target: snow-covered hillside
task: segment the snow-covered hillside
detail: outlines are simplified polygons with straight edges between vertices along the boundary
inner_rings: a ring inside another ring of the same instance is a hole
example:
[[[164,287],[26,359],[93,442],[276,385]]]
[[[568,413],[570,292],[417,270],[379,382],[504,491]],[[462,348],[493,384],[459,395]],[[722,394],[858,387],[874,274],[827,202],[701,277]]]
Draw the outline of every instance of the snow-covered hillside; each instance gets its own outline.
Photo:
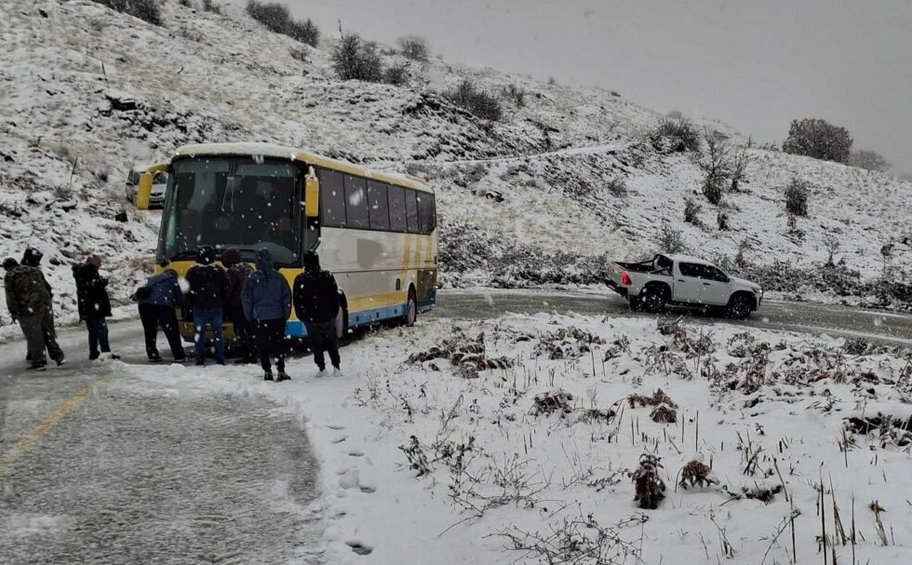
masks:
[[[348,160],[425,175],[439,192],[445,284],[511,284],[539,271],[556,271],[555,280],[592,281],[603,256],[623,258],[647,254],[657,247],[657,234],[665,221],[682,231],[688,249],[706,256],[733,257],[746,241],[746,260],[763,265],[785,260],[802,267],[819,266],[829,255],[822,242],[832,232],[842,241],[837,257],[869,279],[882,273],[881,246],[910,234],[906,219],[912,184],[885,175],[755,148],[742,193],[726,195],[731,231],[715,230],[716,210],[698,193],[701,174],[689,156],[658,151],[644,139],[662,117],[606,89],[566,87],[485,69],[467,69],[439,60],[410,65],[411,81],[407,87],[337,80],[328,57],[337,38],[327,29],[320,48],[310,48],[268,31],[233,6],[218,14],[182,6],[175,0],[163,2],[163,27],[154,26],[87,0],[0,1],[0,153],[1,255],[18,255],[27,243],[43,248],[58,288],[61,308],[73,305],[68,264],[90,250],[102,251],[117,270],[113,287],[122,301],[134,287],[136,267],[152,253],[157,214],[129,211],[127,222],[115,222],[114,215],[126,205],[122,182],[130,165],[165,157],[176,147],[185,143],[254,140],[298,146]],[[482,120],[449,103],[437,93],[467,78],[493,94],[512,84],[527,92],[522,108],[504,99],[505,118],[496,124]],[[810,217],[799,220],[800,238],[787,229],[782,190],[794,176],[811,183]],[[683,223],[684,199],[703,200],[704,228]],[[909,265],[912,247],[896,243],[893,264]],[[716,122],[704,122],[739,143],[747,139]],[[617,195],[606,186],[614,178],[626,181],[627,195]],[[405,61],[387,49],[386,62]]]

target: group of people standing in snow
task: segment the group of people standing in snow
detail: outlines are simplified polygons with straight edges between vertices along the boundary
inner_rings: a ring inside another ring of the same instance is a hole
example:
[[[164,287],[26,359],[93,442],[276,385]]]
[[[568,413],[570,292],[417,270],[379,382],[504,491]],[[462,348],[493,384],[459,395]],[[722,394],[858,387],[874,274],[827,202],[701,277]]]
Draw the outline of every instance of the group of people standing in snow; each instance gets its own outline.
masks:
[[[233,325],[241,364],[260,362],[266,380],[284,381],[291,379],[285,370],[285,329],[293,307],[298,319],[305,324],[315,362],[321,374],[327,369],[324,353],[328,353],[334,370],[340,371],[340,363],[335,322],[340,306],[338,288],[333,276],[320,268],[318,256],[312,252],[305,253],[302,273],[296,277],[291,287],[278,270],[268,249],[256,251],[256,271],[243,261],[239,249],[226,249],[216,261],[215,248],[204,246],[198,250],[197,263],[187,271],[183,286],[176,270],[164,263],[162,272],[151,278],[134,293],[144,331],[146,353],[150,362],[161,362],[162,358],[157,348],[157,333],[160,328],[167,339],[174,361],[181,362],[187,359],[181,340],[175,308],[190,308],[195,329],[195,359],[198,366],[206,365],[207,332],[211,332],[211,340],[217,364],[225,365],[225,338],[222,327],[225,320]],[[60,366],[65,357],[55,339],[51,287],[38,267],[42,254],[29,247],[20,262],[10,258],[3,262],[7,303],[14,321],[18,321],[27,341],[30,369],[44,369],[47,363],[44,351]],[[101,257],[93,255],[73,267],[80,321],[85,321],[89,336],[90,359],[98,359],[102,354],[117,358],[110,350],[106,320],[112,314],[106,279],[100,275]],[[274,360],[277,376],[271,371]]]

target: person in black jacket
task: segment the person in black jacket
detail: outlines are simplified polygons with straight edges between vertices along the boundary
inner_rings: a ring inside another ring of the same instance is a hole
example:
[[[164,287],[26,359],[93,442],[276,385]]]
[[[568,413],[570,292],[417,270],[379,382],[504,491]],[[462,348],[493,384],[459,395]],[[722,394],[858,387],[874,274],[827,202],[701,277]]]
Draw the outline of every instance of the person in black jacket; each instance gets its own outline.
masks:
[[[239,363],[255,363],[256,359],[253,334],[253,322],[245,316],[241,295],[245,283],[254,270],[242,259],[240,251],[236,248],[229,248],[224,251],[220,258],[221,264],[226,270],[228,284],[226,292],[226,301],[224,307],[225,319],[232,324],[237,340],[237,347],[240,358]]]
[[[293,304],[296,315],[305,325],[316,365],[321,373],[325,371],[324,350],[329,353],[330,360],[336,372],[340,372],[340,363],[335,322],[340,306],[337,283],[331,273],[320,269],[319,258],[316,253],[311,251],[304,254],[303,261],[303,272],[295,278],[293,286]]]
[[[164,270],[159,274],[148,279],[147,283],[136,291],[136,297],[140,319],[143,326],[147,356],[150,362],[161,362],[162,359],[157,347],[157,333],[160,327],[165,335],[175,361],[181,362],[186,360],[186,356],[181,340],[175,308],[183,303],[183,296],[179,283],[178,273],[165,262],[160,265]]]
[[[224,320],[222,307],[225,302],[228,280],[224,270],[213,263],[215,258],[215,250],[209,246],[202,246],[198,252],[197,264],[187,272],[186,279],[190,288],[187,299],[193,311],[196,339],[196,363],[199,367],[205,364],[205,346],[206,326],[211,327],[217,364],[225,365],[225,345],[222,326]]]
[[[98,359],[102,353],[111,353],[106,318],[112,315],[110,301],[106,288],[109,281],[98,273],[102,262],[101,257],[93,254],[84,263],[73,265],[72,270],[76,285],[77,303],[80,320],[85,322],[88,329],[90,360]],[[111,358],[118,358],[112,354]]]

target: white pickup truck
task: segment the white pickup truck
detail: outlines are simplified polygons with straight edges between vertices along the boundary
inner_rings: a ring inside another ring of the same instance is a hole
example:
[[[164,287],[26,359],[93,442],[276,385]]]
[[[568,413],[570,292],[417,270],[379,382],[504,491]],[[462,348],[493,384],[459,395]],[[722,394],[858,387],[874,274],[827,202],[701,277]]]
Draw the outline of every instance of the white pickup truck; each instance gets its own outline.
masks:
[[[717,267],[703,260],[683,255],[658,254],[650,261],[639,263],[608,262],[605,268],[606,284],[627,299],[631,308],[644,310],[651,313],[661,312],[669,305],[706,308],[724,308],[726,315],[735,319],[745,319],[760,306],[763,296],[762,288],[758,284],[728,275]]]

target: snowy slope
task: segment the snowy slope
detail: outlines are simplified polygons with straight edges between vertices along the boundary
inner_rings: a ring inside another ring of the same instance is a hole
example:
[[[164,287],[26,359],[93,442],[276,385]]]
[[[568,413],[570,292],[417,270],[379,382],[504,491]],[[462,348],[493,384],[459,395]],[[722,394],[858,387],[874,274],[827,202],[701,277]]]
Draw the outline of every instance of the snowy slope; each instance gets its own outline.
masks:
[[[485,69],[467,69],[438,60],[412,65],[409,88],[336,80],[328,57],[335,40],[331,31],[317,50],[269,32],[233,6],[216,15],[164,1],[162,27],[155,27],[87,0],[23,2],[0,0],[4,33],[0,34],[0,211],[4,218],[0,255],[17,255],[26,243],[44,248],[62,309],[70,307],[68,263],[90,250],[102,251],[118,271],[113,287],[122,301],[133,287],[130,269],[152,254],[157,213],[129,214],[128,223],[115,223],[112,216],[124,206],[121,183],[130,165],[162,158],[185,143],[251,140],[293,145],[385,169],[423,173],[438,191],[447,258],[465,251],[452,243],[475,240],[475,256],[445,263],[444,283],[514,284],[545,268],[556,272],[555,279],[592,280],[603,255],[624,258],[647,254],[656,248],[656,235],[664,220],[683,230],[688,248],[706,255],[734,256],[743,240],[750,244],[748,259],[762,265],[785,259],[799,266],[819,265],[828,256],[821,243],[826,232],[839,230],[846,265],[874,278],[882,272],[880,246],[910,232],[903,219],[912,185],[883,175],[755,148],[744,194],[727,195],[732,231],[725,232],[683,224],[683,200],[699,188],[700,172],[687,156],[658,153],[644,138],[662,117],[610,91],[594,88],[570,88]],[[505,100],[506,118],[493,125],[453,106],[436,94],[468,77],[493,93],[513,83],[527,92],[523,108]],[[812,183],[811,216],[798,222],[805,235],[800,241],[787,234],[781,190],[793,176]],[[615,197],[604,185],[614,178],[625,179],[630,193]],[[898,244],[893,263],[908,265],[912,249]],[[721,124],[706,122],[738,142],[746,139]],[[715,209],[704,203],[704,224],[714,227]],[[387,63],[400,60],[398,55],[386,54]],[[303,50],[305,61],[291,54]]]

